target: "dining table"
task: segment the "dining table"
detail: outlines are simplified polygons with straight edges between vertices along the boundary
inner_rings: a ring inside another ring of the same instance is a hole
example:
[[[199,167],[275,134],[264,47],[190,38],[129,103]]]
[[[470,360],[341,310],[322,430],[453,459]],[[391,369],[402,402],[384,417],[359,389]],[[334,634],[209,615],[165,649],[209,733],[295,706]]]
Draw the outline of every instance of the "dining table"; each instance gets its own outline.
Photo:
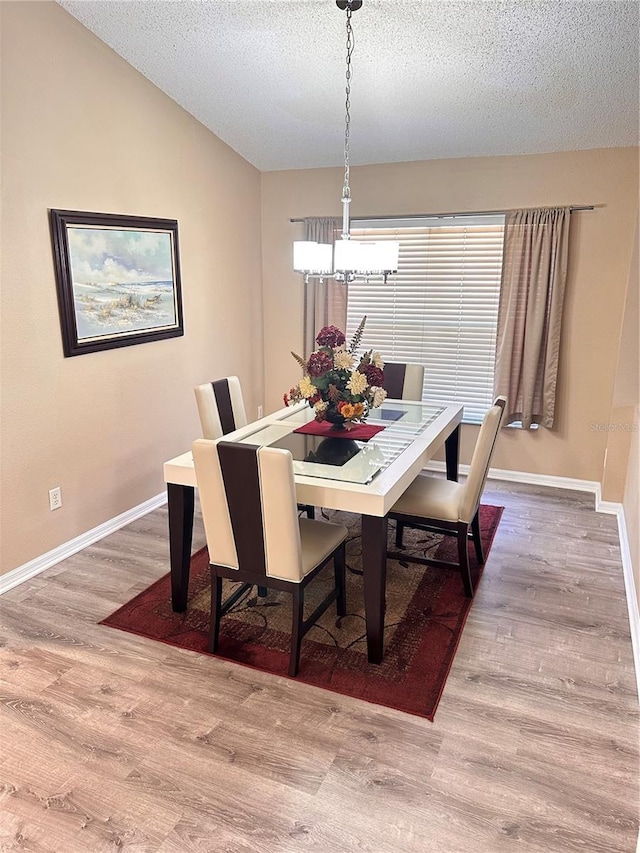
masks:
[[[224,440],[285,448],[292,452],[296,498],[299,504],[356,513],[362,519],[362,572],[368,661],[377,664],[383,659],[388,514],[397,500],[444,444],[446,475],[450,480],[458,480],[460,433],[463,411],[462,405],[407,401],[387,398],[380,407],[370,411],[366,424],[382,428],[366,441],[351,439],[348,430],[332,431],[325,437],[296,432],[314,420],[314,411],[304,402],[281,409],[224,436]],[[197,482],[192,453],[188,451],[164,463],[164,477],[167,487],[172,608],[177,612],[184,611],[187,606],[194,512]]]

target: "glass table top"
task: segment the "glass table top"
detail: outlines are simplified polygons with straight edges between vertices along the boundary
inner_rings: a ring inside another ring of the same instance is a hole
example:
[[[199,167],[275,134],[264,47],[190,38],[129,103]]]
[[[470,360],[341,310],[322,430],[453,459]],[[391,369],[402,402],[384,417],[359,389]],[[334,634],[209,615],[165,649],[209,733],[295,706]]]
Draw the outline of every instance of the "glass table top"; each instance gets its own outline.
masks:
[[[284,413],[277,421],[252,433],[244,435],[241,441],[262,446],[266,445],[287,449],[292,453],[294,473],[301,475],[361,484],[366,484],[398,457],[411,443],[422,432],[444,411],[443,407],[427,403],[392,400],[371,411],[367,420],[367,424],[385,426],[382,430],[367,442],[344,437],[324,437],[294,433],[295,429],[313,420],[313,412],[310,407],[296,408]]]

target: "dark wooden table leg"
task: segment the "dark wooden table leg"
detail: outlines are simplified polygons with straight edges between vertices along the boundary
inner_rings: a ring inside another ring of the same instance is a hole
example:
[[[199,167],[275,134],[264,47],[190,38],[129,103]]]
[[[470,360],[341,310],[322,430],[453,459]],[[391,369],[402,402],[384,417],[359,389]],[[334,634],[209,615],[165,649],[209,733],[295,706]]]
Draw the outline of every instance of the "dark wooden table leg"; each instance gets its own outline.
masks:
[[[380,663],[383,657],[384,641],[384,620],[386,604],[385,596],[386,584],[386,561],[388,517],[362,516],[362,557],[368,660],[372,663]]]
[[[460,426],[459,424],[453,432],[449,435],[445,441],[446,476],[448,480],[458,481],[459,452]]]
[[[174,611],[182,612],[186,609],[188,589],[193,526],[195,489],[189,486],[167,483],[170,555],[172,607]]]

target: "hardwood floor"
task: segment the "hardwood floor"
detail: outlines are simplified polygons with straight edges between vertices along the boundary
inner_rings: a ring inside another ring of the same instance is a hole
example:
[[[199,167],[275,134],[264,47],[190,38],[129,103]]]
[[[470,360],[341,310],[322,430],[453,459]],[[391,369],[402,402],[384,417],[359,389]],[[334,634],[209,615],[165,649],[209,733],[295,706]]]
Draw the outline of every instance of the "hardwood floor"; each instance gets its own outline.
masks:
[[[483,500],[507,507],[433,724],[428,721],[97,625],[98,621],[168,570],[167,511],[158,510],[0,597],[0,851],[75,853],[122,851],[264,853],[467,853],[634,853],[638,834],[638,703],[615,517],[594,513],[591,495],[490,481]],[[204,543],[198,519],[193,548]]]

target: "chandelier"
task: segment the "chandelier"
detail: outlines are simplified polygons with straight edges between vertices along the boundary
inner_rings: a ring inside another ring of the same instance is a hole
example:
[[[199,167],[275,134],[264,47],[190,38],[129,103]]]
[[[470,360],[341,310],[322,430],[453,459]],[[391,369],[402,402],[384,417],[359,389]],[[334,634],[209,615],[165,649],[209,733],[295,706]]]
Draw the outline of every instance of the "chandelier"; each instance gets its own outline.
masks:
[[[331,277],[340,282],[347,283],[358,277],[383,276],[385,283],[388,273],[397,272],[399,243],[395,241],[359,241],[351,238],[350,230],[349,207],[351,200],[349,150],[350,124],[351,64],[354,43],[351,19],[352,13],[362,7],[362,0],[336,0],[336,4],[342,11],[346,10],[346,85],[344,151],[344,180],[342,194],[342,230],[341,239],[336,241],[334,245],[309,241],[295,241],[293,245],[293,261],[294,271],[303,274],[305,283],[312,279],[322,280]]]

